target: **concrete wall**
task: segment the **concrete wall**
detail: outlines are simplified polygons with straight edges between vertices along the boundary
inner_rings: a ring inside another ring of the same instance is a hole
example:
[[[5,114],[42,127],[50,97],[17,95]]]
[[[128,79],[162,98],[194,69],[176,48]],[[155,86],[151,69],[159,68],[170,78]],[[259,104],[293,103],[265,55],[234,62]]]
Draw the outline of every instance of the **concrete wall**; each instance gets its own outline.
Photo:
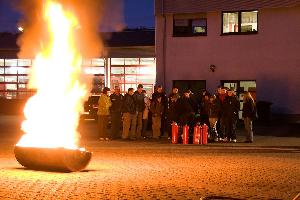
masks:
[[[207,13],[207,19],[208,35],[195,37],[173,37],[173,15],[166,15],[166,29],[165,44],[163,48],[164,32],[164,16],[156,16],[156,46],[157,68],[157,81],[165,84],[168,92],[172,86],[172,80],[206,80],[207,88],[211,92],[220,84],[220,80],[256,80],[257,86],[257,100],[269,101],[273,103],[273,111],[278,113],[295,114],[300,114],[300,94],[299,90],[300,84],[300,7],[295,7],[291,8],[287,8],[267,9],[259,10],[258,17],[258,34],[248,35],[231,35],[221,36],[221,12],[211,12]],[[213,63],[216,67],[215,72],[211,72],[209,67]]]

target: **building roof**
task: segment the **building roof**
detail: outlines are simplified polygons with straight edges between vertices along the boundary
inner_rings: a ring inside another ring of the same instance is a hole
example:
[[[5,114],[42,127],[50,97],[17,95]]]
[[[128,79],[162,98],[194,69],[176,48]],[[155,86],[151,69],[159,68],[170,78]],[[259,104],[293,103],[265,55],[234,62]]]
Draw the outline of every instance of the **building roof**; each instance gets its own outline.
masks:
[[[105,46],[110,47],[121,47],[142,46],[155,46],[155,30],[153,29],[132,29],[130,30],[126,30],[121,32],[105,33],[101,33],[103,39],[104,37],[104,42]]]
[[[199,12],[220,11],[245,10],[250,10],[268,8],[292,7],[300,5],[300,0],[208,0],[210,1],[204,0],[155,0],[155,14],[157,15],[161,14],[184,13],[195,13]]]
[[[134,52],[137,52],[143,48],[145,49],[145,53],[141,52],[141,54],[147,54],[144,56],[150,56],[148,55],[154,56],[155,52],[154,48],[155,44],[155,29],[132,29],[130,30],[126,30],[121,32],[105,33],[100,33],[101,37],[103,38],[105,47],[107,47],[109,54],[118,55],[122,55],[121,49],[133,49],[131,54],[127,55],[128,56],[133,56]],[[16,44],[19,34],[7,33],[0,33],[0,57],[5,58],[15,58],[17,53],[19,49],[18,45]]]

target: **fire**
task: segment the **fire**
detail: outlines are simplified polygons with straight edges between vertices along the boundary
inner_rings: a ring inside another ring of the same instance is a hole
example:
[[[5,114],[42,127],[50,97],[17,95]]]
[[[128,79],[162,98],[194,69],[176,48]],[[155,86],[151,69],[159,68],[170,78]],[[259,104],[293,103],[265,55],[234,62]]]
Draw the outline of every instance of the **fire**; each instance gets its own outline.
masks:
[[[53,0],[46,0],[44,3],[44,14],[43,19],[47,25],[49,37],[46,41],[39,41],[41,45],[42,49],[36,56],[32,67],[31,68],[30,87],[37,89],[37,93],[29,99],[25,106],[24,111],[25,119],[22,124],[22,129],[25,133],[17,145],[25,147],[45,147],[49,148],[62,147],[72,149],[78,148],[78,135],[77,128],[83,100],[87,92],[86,86],[81,80],[81,76],[83,71],[81,67],[82,59],[81,54],[77,51],[76,40],[74,34],[80,26],[76,17],[69,11],[65,10],[61,4]]]

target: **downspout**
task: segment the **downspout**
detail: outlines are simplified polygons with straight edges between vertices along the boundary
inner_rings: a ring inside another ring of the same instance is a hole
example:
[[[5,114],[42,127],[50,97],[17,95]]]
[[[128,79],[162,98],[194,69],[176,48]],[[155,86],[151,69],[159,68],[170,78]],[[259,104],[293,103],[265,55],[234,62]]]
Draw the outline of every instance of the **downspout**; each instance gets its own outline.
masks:
[[[164,10],[164,0],[160,1],[162,2],[162,14],[164,23],[163,30],[163,57],[162,55],[163,59],[163,86],[166,87],[166,56],[165,58],[166,54],[166,18]]]

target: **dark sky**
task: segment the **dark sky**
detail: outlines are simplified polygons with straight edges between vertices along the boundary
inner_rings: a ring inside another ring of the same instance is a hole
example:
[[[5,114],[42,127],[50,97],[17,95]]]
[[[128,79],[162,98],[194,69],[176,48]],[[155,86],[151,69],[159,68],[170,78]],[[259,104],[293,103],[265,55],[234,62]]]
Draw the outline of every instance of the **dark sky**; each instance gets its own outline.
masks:
[[[152,28],[154,27],[154,0],[119,0],[123,2],[123,12],[125,25],[129,28],[143,27]],[[17,31],[16,25],[21,15],[10,6],[10,0],[0,0],[0,32],[6,32],[4,31],[13,32]],[[103,31],[110,31],[108,30],[100,30]]]

